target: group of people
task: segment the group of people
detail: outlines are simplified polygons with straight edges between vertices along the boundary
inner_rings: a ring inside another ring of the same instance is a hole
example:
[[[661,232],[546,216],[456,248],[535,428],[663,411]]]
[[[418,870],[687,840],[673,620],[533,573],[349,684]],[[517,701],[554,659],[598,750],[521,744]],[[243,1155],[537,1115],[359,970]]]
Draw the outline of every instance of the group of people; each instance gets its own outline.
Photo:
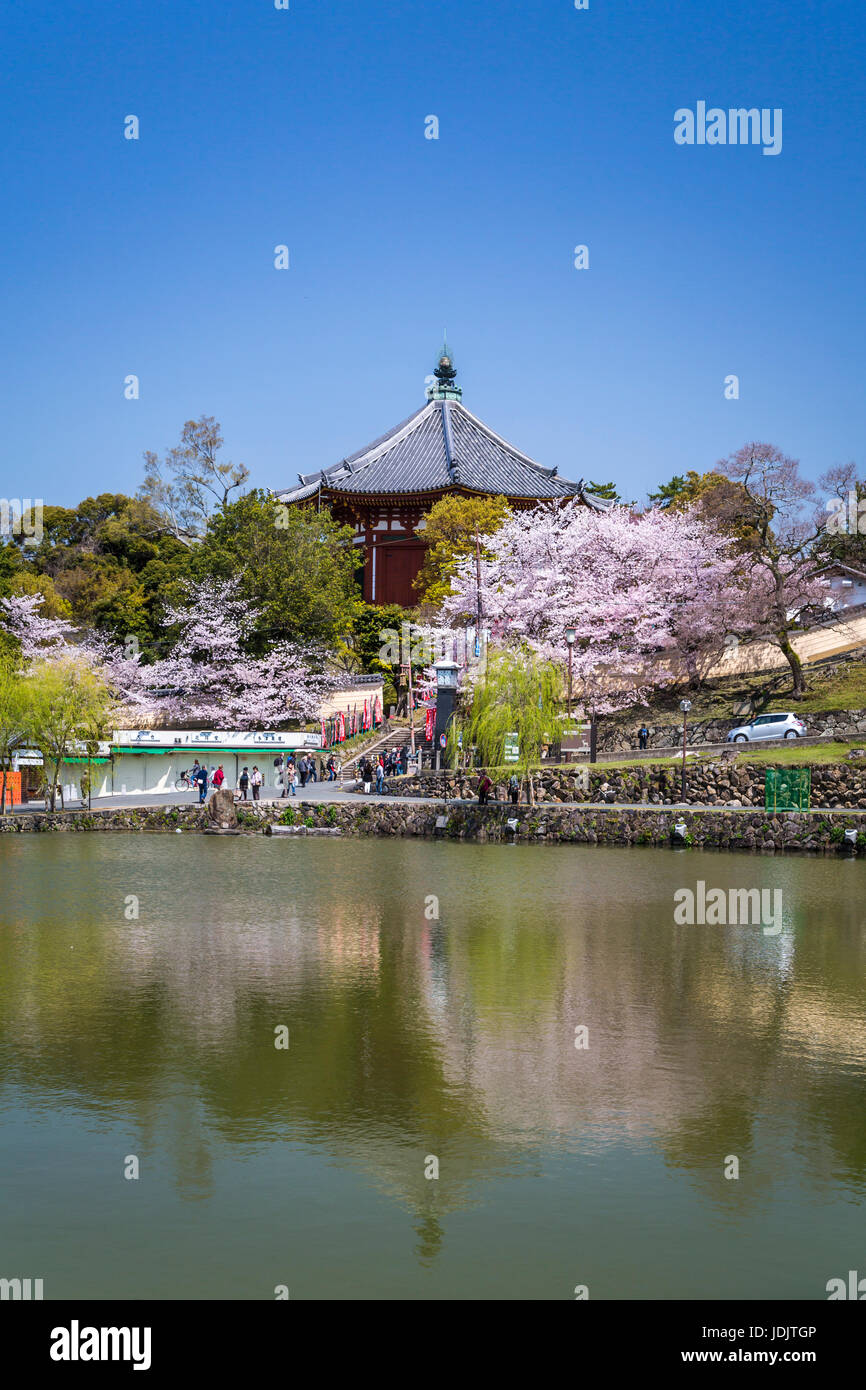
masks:
[[[341,770],[341,763],[336,753],[331,751],[325,760],[315,758],[312,753],[302,753],[299,758],[294,753],[280,754],[273,759],[274,781],[283,796],[296,796],[298,783],[303,788],[320,780],[337,781]],[[381,794],[387,777],[408,774],[411,765],[417,768],[417,754],[411,754],[408,744],[379,754],[374,762],[365,754],[358,763],[358,773],[366,791],[370,792],[375,781],[377,792]],[[209,787],[220,789],[226,780],[222,764],[209,770],[196,759],[187,776],[198,789],[200,804],[205,802]],[[238,779],[236,799],[259,801],[264,782],[262,772],[255,766],[244,766]]]
[[[274,759],[275,781],[284,796],[295,796],[298,781],[302,788],[326,776],[329,783],[337,779],[341,765],[333,752],[322,767],[311,754],[302,754],[298,760],[291,752],[288,756],[281,754]],[[410,761],[418,762],[410,753],[408,744],[379,754],[374,764],[366,754],[362,757],[358,766],[359,777],[366,793],[370,793],[375,780],[377,794],[383,794],[386,776],[408,774]],[[189,780],[198,788],[200,804],[205,802],[209,786],[218,789],[225,783],[225,773],[222,764],[209,770],[196,759],[188,774]],[[244,765],[238,780],[238,799],[258,801],[265,781],[261,772],[254,764],[252,769]],[[477,787],[479,805],[487,804],[494,782],[483,772]],[[512,804],[518,804],[520,783],[516,773],[509,777],[507,791]]]
[[[487,773],[482,773],[477,788],[479,805],[486,805],[489,800],[490,794],[493,789],[493,783]],[[513,772],[508,780],[507,789],[510,800],[513,805],[519,804],[520,778]]]
[[[210,771],[196,759],[188,774],[189,781],[198,789],[200,805],[205,802],[209,785],[218,789],[222,786],[225,779],[225,775],[222,764],[215,768],[211,767]]]
[[[187,775],[189,780],[198,789],[200,805],[205,802],[209,787],[219,790],[225,782],[225,773],[222,765],[208,769],[196,760]],[[264,780],[259,768],[254,765],[251,772],[248,766],[244,766],[238,781],[238,788],[241,799],[246,800],[251,789],[253,800],[258,800]]]
[[[377,756],[374,764],[366,754],[362,757],[358,765],[358,774],[366,793],[370,793],[375,779],[377,793],[382,795],[385,785],[385,779],[389,776],[408,775],[410,760],[417,764],[417,755],[412,756],[408,744],[398,748],[393,748]]]
[[[302,788],[319,780],[336,781],[342,764],[333,752],[329,755],[324,765],[309,753],[302,754],[298,759],[293,752],[285,756],[281,753],[274,760],[274,781],[283,796],[296,795],[298,782]],[[209,788],[221,789],[225,781],[225,773],[222,765],[208,769],[196,759],[186,776],[198,791],[200,804],[205,802]],[[259,801],[265,781],[264,777],[257,765],[245,765],[239,775],[236,799]]]
[[[281,754],[274,760],[276,784],[282,787],[282,796],[296,796],[298,782],[303,790],[308,783],[314,783],[320,780],[336,781],[339,773],[341,764],[333,752],[329,755],[324,765],[311,754],[302,754],[298,760],[293,753],[286,757]]]
[[[260,800],[260,793],[264,781],[263,776],[258,767],[254,765],[251,773],[248,767],[244,766],[238,780],[238,788],[241,800],[247,801],[251,791],[253,801]]]

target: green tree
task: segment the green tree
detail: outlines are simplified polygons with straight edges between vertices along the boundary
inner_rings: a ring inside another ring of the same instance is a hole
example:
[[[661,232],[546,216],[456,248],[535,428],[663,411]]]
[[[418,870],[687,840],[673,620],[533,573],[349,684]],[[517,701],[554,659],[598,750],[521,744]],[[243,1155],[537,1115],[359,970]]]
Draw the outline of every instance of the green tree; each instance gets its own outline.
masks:
[[[353,529],[335,522],[327,510],[284,506],[263,490],[252,490],[234,502],[230,502],[211,518],[205,537],[189,559],[195,579],[239,577],[241,595],[254,603],[262,613],[257,640],[259,650],[275,638],[288,638],[306,645],[319,644],[335,651],[341,638],[350,632],[361,602],[354,576],[360,560],[353,544]]]
[[[516,648],[489,652],[484,677],[474,688],[466,715],[456,721],[455,736],[448,738],[451,761],[457,758],[457,733],[462,734],[464,747],[474,745],[482,766],[495,767],[504,765],[506,735],[516,733],[518,737],[518,760],[513,766],[527,784],[529,801],[534,802],[532,771],[539,763],[544,746],[560,742],[568,723],[562,709],[563,677],[559,665],[542,659],[526,645]]]
[[[620,503],[622,500],[613,481],[601,483],[591,481],[586,484],[587,491],[602,499],[617,503]]]
[[[166,530],[183,544],[190,545],[202,535],[211,517],[226,509],[231,494],[243,486],[250,474],[244,464],[235,465],[218,457],[223,444],[219,423],[212,417],[202,416],[199,420],[186,422],[182,428],[180,444],[170,449],[161,461],[153,450],[145,453],[145,476],[138,495],[158,513]]]
[[[113,704],[109,690],[92,669],[79,659],[71,658],[67,660],[35,663],[23,683],[27,693],[27,705],[25,726],[27,738],[42,754],[47,809],[54,812],[61,770],[64,759],[75,752],[79,744],[92,742],[108,728]]]
[[[96,627],[122,642],[134,634],[146,656],[157,641],[163,604],[177,598],[190,561],[188,548],[166,533],[158,514],[146,502],[120,494],[106,493],[84,499],[76,508],[44,507],[42,542],[33,550],[21,551],[17,570],[0,553],[0,594],[41,592],[45,599],[42,611],[48,616],[68,617],[79,626]]]
[[[427,545],[424,562],[414,582],[421,603],[437,607],[450,592],[452,576],[458,563],[476,553],[476,536],[481,540],[494,534],[511,511],[505,497],[465,497],[449,495],[434,504],[419,531]],[[482,544],[481,557],[487,554]]]
[[[679,509],[687,497],[693,502],[694,497],[683,475],[676,475],[667,483],[661,484],[656,492],[648,493],[649,501],[662,509]],[[692,473],[689,477],[698,478],[697,473]]]
[[[734,539],[738,550],[743,552],[754,549],[760,542],[759,532],[754,524],[750,500],[742,484],[713,469],[702,474],[690,469],[685,476],[676,475],[667,483],[661,484],[657,491],[648,494],[650,502],[665,510],[682,511],[695,508],[703,519]]]

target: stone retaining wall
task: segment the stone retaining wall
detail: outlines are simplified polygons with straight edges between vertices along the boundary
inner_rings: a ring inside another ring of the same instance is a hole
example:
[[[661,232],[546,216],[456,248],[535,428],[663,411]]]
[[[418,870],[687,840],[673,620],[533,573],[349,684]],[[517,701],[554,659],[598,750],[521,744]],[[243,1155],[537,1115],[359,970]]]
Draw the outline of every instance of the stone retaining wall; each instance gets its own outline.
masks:
[[[630,809],[587,810],[577,806],[527,807],[461,805],[448,807],[427,803],[398,803],[387,800],[351,803],[300,802],[293,809],[296,825],[337,829],[344,834],[391,837],[410,836],[501,843],[571,843],[625,846],[644,845],[669,846],[675,824],[685,825],[685,846],[735,850],[866,854],[866,817],[850,812],[818,812],[771,815],[755,810],[667,810],[647,806]],[[207,817],[197,805],[169,809],[147,808],[9,816],[0,825],[5,833],[74,833],[83,831],[194,832],[205,832]],[[241,833],[260,833],[268,823],[284,823],[285,807],[265,804],[243,810]],[[845,846],[845,829],[857,830],[856,846]]]
[[[535,800],[559,803],[610,802],[657,805],[681,804],[681,767],[648,763],[628,768],[580,767],[545,770],[534,775]],[[763,807],[766,767],[721,759],[711,762],[686,761],[686,804],[732,807]],[[816,765],[811,768],[812,805],[846,809],[866,809],[866,759],[853,759],[849,763]],[[394,795],[443,798],[446,786],[448,799],[476,799],[479,772],[432,774],[388,779]],[[498,781],[491,796],[504,803],[508,799],[506,782]]]

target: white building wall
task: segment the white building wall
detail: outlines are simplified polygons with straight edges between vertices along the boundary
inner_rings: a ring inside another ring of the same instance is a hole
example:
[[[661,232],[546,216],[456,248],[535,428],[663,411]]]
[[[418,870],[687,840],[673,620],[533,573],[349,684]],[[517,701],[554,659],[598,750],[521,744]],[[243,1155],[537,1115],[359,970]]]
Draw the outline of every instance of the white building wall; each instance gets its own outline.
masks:
[[[254,765],[258,766],[264,780],[261,792],[262,797],[278,795],[283,788],[277,786],[275,779],[277,769],[273,767],[274,750],[265,750],[254,758],[232,754],[225,754],[208,758],[201,753],[191,754],[186,750],[178,754],[171,752],[161,754],[127,753],[115,756],[113,764],[97,765],[93,770],[92,799],[115,794],[137,795],[144,793],[174,792],[176,781],[183,771],[189,771],[196,756],[209,770],[222,765],[225,775],[224,786],[235,790],[242,768],[246,765],[251,773]],[[310,750],[315,758],[317,750]]]

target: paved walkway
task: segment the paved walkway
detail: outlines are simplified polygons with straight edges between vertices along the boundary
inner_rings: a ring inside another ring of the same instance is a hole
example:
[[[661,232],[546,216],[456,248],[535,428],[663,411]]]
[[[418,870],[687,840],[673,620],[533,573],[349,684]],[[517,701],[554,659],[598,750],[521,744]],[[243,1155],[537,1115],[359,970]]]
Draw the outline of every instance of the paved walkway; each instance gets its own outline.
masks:
[[[261,799],[260,805],[297,806],[314,802],[331,803],[374,802],[379,804],[396,803],[445,810],[442,797],[403,797],[392,795],[358,794],[327,783],[315,783],[298,792],[297,797]],[[682,804],[665,805],[652,803],[535,802],[531,810],[644,811],[675,812],[700,811],[726,811],[748,813],[764,810],[762,806],[729,807],[724,805]],[[193,805],[199,800],[196,792],[174,792],[101,797],[92,801],[92,811],[113,809],[160,806]],[[866,816],[866,811],[855,808],[811,806],[811,810]],[[23,807],[16,807],[14,814],[44,812],[43,802],[31,802]],[[504,809],[525,811],[530,809],[524,801],[515,809],[510,803],[491,800],[487,805]],[[477,799],[448,798],[447,807],[478,805]],[[80,811],[87,808],[77,800],[66,805],[66,811]]]

